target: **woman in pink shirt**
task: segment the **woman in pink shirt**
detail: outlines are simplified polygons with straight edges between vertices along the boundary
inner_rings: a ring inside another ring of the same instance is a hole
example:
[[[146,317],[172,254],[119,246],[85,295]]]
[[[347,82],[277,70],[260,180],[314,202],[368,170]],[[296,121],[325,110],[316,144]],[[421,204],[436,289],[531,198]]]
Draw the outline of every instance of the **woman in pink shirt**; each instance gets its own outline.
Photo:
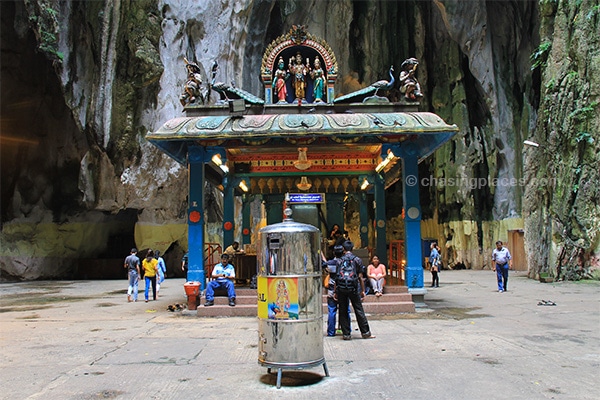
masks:
[[[372,258],[371,263],[367,269],[367,276],[369,279],[376,296],[378,297],[382,296],[383,287],[385,284],[386,269],[385,265],[380,263],[378,256],[374,255]]]

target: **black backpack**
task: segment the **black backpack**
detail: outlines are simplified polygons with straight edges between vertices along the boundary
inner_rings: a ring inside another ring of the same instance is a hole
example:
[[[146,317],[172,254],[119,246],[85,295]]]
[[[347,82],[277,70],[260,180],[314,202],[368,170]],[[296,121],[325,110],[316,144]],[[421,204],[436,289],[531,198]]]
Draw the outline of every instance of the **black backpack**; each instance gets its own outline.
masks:
[[[342,258],[340,262],[338,267],[338,271],[336,279],[336,291],[347,293],[356,291],[358,287],[359,279],[357,271],[354,264],[354,259]]]

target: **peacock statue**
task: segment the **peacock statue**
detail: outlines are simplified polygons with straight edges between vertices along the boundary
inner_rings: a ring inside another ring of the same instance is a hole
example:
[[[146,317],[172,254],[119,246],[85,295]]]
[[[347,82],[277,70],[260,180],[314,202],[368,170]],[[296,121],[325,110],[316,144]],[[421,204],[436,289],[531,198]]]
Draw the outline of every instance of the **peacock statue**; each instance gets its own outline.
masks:
[[[393,74],[394,70],[393,65],[389,69],[390,80],[380,80],[371,84],[366,87],[356,91],[334,99],[334,103],[346,103],[367,102],[372,101],[383,102],[390,102],[386,97],[377,96],[380,90],[387,91],[393,88],[395,83],[395,79]]]
[[[240,88],[236,87],[233,81],[232,82],[231,86],[230,86],[223,82],[215,82],[216,72],[217,74],[218,64],[216,60],[212,67],[212,77],[210,87],[213,90],[217,92],[221,95],[221,100],[216,103],[225,102],[232,99],[241,99],[245,100],[248,104],[264,104],[264,100]]]

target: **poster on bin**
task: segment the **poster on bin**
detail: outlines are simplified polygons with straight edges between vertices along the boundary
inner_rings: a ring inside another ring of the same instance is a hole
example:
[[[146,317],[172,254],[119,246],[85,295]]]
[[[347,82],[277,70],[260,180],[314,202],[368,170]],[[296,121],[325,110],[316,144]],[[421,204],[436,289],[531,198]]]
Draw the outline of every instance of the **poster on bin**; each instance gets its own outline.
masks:
[[[261,277],[259,276],[257,280],[258,308],[258,317],[263,319],[284,320],[297,320],[299,311],[298,298],[298,278],[268,277]]]

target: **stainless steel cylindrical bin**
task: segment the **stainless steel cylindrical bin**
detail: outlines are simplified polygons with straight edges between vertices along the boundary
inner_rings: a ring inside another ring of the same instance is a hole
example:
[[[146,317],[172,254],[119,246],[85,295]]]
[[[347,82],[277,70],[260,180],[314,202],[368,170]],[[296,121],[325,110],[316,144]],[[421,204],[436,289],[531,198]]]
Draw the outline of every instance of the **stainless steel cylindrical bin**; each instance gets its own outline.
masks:
[[[323,350],[323,324],[320,247],[320,231],[314,226],[296,222],[287,218],[281,223],[266,226],[259,231],[257,254],[258,271],[257,284],[259,328],[259,364],[266,367],[279,369],[279,377],[282,369],[298,369],[323,364],[328,376]]]

